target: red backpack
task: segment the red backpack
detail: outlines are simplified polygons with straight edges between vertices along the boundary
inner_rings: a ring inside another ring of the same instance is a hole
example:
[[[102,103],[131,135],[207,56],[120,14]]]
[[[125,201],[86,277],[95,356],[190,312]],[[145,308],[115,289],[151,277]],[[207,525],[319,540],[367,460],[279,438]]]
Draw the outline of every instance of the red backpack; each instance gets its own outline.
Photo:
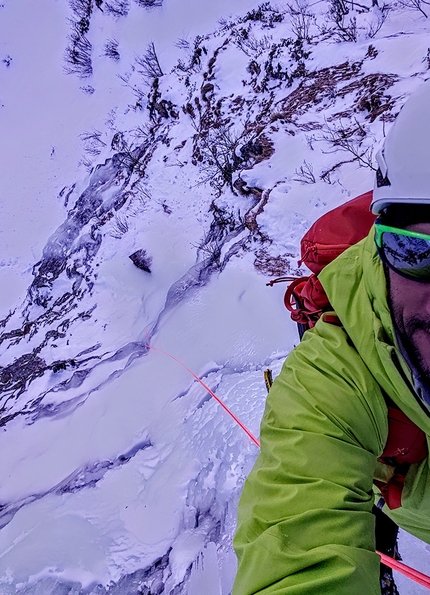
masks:
[[[298,325],[300,339],[306,330],[313,327],[324,312],[333,311],[323,287],[318,279],[318,275],[323,268],[348,248],[367,236],[376,217],[370,211],[372,195],[370,191],[326,213],[315,222],[302,239],[301,244],[301,263],[305,264],[312,272],[311,276],[295,278],[284,277],[273,280],[268,285],[283,281],[290,282],[284,297],[285,306],[290,311],[291,317]],[[411,464],[420,462],[429,455],[425,433],[408,418],[392,401],[387,398],[389,429],[387,442],[382,455],[377,460],[392,468],[392,474],[387,482],[375,480],[375,484],[380,488],[383,498],[390,509],[401,507],[401,496],[406,474]],[[337,317],[328,315],[324,317],[325,322],[342,325]]]

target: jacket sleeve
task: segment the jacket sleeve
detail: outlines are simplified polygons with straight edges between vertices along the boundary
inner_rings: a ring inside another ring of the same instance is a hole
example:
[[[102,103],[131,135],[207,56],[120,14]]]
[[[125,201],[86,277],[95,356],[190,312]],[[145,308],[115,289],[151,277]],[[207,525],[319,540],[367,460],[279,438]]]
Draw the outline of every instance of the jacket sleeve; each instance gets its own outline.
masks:
[[[315,330],[307,332],[303,341],[288,357],[269,394],[261,428],[261,453],[245,484],[239,506],[238,527],[234,542],[239,564],[233,595],[310,595],[317,594],[344,595],[380,595],[379,574],[379,556],[375,553],[372,480],[377,456],[381,455],[388,431],[386,406],[381,392],[341,328],[320,321]]]

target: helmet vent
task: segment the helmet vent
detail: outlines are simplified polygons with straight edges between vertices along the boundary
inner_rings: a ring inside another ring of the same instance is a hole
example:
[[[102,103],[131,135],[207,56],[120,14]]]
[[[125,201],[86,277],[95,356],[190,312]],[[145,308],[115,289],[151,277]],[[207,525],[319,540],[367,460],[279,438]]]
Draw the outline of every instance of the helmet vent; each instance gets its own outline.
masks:
[[[391,183],[387,175],[383,176],[383,175],[380,168],[379,167],[376,173],[376,184],[378,188],[386,186],[391,186]]]

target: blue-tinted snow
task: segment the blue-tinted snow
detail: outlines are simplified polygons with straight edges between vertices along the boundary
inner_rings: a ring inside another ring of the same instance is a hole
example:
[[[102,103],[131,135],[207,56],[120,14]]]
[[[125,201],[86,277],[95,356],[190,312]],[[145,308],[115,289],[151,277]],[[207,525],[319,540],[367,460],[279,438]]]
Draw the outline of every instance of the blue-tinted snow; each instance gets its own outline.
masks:
[[[265,398],[263,370],[269,366],[276,373],[298,337],[282,306],[283,287],[265,288],[265,282],[277,272],[296,272],[299,238],[310,223],[327,209],[369,188],[374,172],[353,162],[348,152],[334,152],[329,140],[339,123],[360,124],[367,134],[359,145],[364,153],[382,139],[391,118],[374,117],[360,100],[360,84],[341,94],[339,89],[382,72],[380,104],[390,103],[385,115],[395,114],[406,97],[427,75],[428,24],[416,11],[393,10],[375,37],[370,37],[379,18],[376,6],[358,16],[357,42],[336,43],[333,37],[314,45],[304,63],[309,71],[330,70],[332,89],[324,82],[314,101],[289,102],[301,79],[287,80],[295,68],[283,39],[292,35],[291,20],[260,22],[256,16],[235,25],[258,2],[203,2],[170,0],[148,12],[135,1],[110,0],[111,6],[128,6],[128,16],[117,17],[94,6],[88,36],[92,46],[93,77],[84,79],[64,74],[64,53],[73,15],[66,1],[3,0],[0,13],[0,127],[3,143],[0,182],[1,243],[0,278],[2,413],[0,439],[0,593],[5,594],[152,593],[229,594],[235,570],[231,543],[239,491],[256,455],[256,447],[179,364],[151,346],[172,354],[198,374],[257,435]],[[152,90],[141,79],[137,57],[142,55],[154,40],[164,75]],[[234,144],[229,157],[238,159],[229,184],[221,187],[210,162],[226,143]],[[426,570],[427,546],[402,535],[404,561]],[[141,249],[152,259],[151,274],[136,268],[128,256]],[[104,55],[107,40],[118,41],[119,61]],[[408,581],[400,581],[403,595],[422,592]],[[227,124],[228,135],[214,125],[213,117]],[[216,20],[233,13],[235,18],[218,25]],[[319,24],[327,7],[320,4]],[[278,53],[271,55],[272,44],[279,44]],[[201,38],[194,54],[194,36]],[[182,66],[169,73],[180,58]]]

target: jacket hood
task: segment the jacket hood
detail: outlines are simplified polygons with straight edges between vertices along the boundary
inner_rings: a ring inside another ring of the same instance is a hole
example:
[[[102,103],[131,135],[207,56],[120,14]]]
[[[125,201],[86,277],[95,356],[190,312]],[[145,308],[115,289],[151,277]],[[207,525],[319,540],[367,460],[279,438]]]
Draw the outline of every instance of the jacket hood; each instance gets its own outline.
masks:
[[[368,236],[362,241],[348,249],[320,272],[319,278],[338,317],[357,351],[372,375],[388,397],[392,399],[412,421],[430,435],[430,410],[415,393],[413,376],[396,343],[392,319],[387,299],[387,286],[383,265],[377,253],[374,238],[373,226]]]

